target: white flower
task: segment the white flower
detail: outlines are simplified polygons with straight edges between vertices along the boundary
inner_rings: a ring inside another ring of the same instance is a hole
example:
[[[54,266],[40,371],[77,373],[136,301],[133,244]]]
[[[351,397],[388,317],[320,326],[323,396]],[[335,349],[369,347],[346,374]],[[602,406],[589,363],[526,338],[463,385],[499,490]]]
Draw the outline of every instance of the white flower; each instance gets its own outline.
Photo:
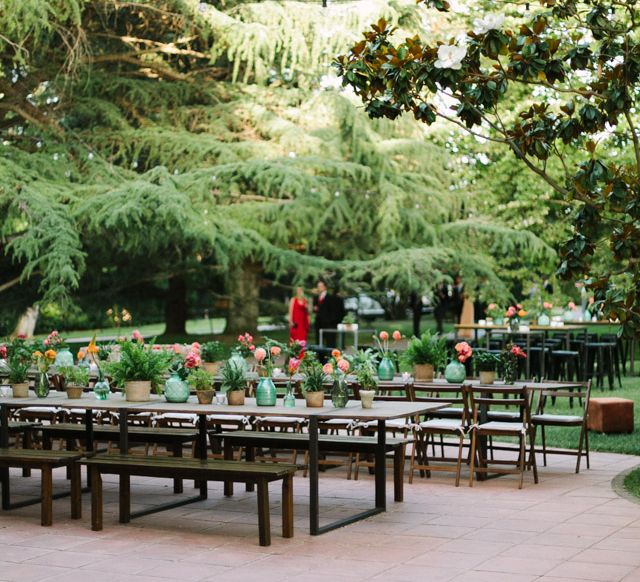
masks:
[[[460,70],[462,61],[466,55],[466,46],[450,45],[440,45],[438,49],[438,58],[434,64],[438,68],[442,69],[447,68],[455,70]]]
[[[492,30],[497,30],[501,28],[504,23],[505,18],[503,14],[487,14],[484,18],[480,18],[474,19],[474,32],[480,35],[485,34]]]

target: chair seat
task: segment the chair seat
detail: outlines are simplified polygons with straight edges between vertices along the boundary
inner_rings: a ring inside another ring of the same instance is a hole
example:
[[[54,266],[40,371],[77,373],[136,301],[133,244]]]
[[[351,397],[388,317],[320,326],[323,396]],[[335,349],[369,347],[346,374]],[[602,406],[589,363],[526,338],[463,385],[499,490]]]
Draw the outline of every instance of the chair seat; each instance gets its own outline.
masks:
[[[454,407],[446,407],[427,414],[427,416],[430,416],[446,418],[461,418],[463,413],[463,409]]]
[[[416,428],[420,429],[433,430],[438,430],[454,432],[460,432],[465,433],[465,428],[460,423],[460,421],[453,419],[433,419],[419,423]]]
[[[57,413],[62,410],[58,407],[36,406],[31,406],[20,409],[21,411],[37,413]]]
[[[211,415],[207,415],[207,420],[216,423],[220,423],[224,424],[225,420],[227,422],[239,423],[238,422],[245,424],[250,424],[250,421],[248,417],[241,415],[230,415],[215,414]]]
[[[271,417],[259,417],[255,420],[260,423],[265,423],[288,424],[301,424],[304,420],[296,417],[278,416]]]
[[[407,423],[407,420],[403,418],[395,419],[387,420],[385,424],[386,430],[401,430],[410,428],[411,424]],[[357,427],[367,429],[377,429],[378,423],[377,421],[365,421],[357,423]],[[351,422],[354,423],[353,419]]]
[[[526,430],[524,426],[510,422],[491,421],[477,425],[478,431],[491,431],[509,433],[518,433],[523,432]]]
[[[198,416],[194,414],[182,413],[164,413],[162,414],[156,415],[152,418],[154,422],[161,420],[177,422],[190,422],[194,426],[196,426],[198,420]]]
[[[535,424],[556,424],[577,425],[582,424],[583,418],[579,416],[571,415],[538,414],[536,414],[531,416],[531,421]]]
[[[489,420],[494,421],[512,422],[520,420],[520,416],[518,412],[500,411],[488,411],[487,415]]]

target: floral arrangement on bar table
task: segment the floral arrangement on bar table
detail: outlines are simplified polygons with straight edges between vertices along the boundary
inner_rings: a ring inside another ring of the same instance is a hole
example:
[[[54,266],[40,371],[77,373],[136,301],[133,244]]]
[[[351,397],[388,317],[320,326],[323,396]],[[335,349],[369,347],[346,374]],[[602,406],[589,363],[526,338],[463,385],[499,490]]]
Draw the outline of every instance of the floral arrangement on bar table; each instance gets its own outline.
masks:
[[[497,325],[501,325],[503,321],[505,310],[499,305],[495,303],[490,303],[486,310],[488,323]]]
[[[247,359],[254,355],[256,348],[253,336],[247,332],[246,333],[239,335],[237,339],[237,344],[232,348],[232,352],[227,364],[241,368],[246,374],[249,369]]]
[[[514,306],[510,306],[505,313],[505,315],[509,320],[509,327],[512,332],[518,331],[520,324],[520,320],[528,314],[528,312],[524,310],[522,305],[518,303]]]
[[[47,349],[44,353],[38,350],[33,353],[33,361],[37,369],[37,373],[34,388],[37,398],[44,398],[49,395],[50,387],[48,372],[50,367],[56,360],[57,352],[53,349]],[[71,366],[73,366],[73,357],[71,358],[72,363]]]
[[[65,341],[57,330],[53,330],[43,342],[45,350],[53,349],[56,353],[55,362],[56,367],[72,367],[74,364],[74,359],[72,354],[66,345]]]
[[[395,373],[395,366],[389,344],[390,337],[388,331],[381,331],[378,336],[374,335],[374,339],[376,342],[381,358],[378,367],[378,376],[380,380],[387,381],[393,380]],[[402,338],[402,333],[398,330],[396,330],[390,335],[394,342],[400,341]]]
[[[331,395],[333,405],[337,408],[342,408],[346,406],[348,399],[348,390],[346,380],[346,376],[350,368],[350,363],[342,354],[340,350],[334,349],[331,358],[323,367],[323,371],[327,376],[331,376],[333,380],[333,386]]]
[[[473,354],[473,350],[467,342],[459,342],[454,346],[455,354],[455,358],[449,363],[445,369],[445,378],[447,382],[455,384],[461,384],[466,377],[466,368],[465,363]]]
[[[508,344],[501,353],[500,360],[505,384],[514,384],[518,376],[520,361],[524,360],[527,356],[520,346],[513,344]]]
[[[289,379],[288,378],[287,390],[283,401],[284,407],[295,407],[295,399],[293,377],[298,371],[301,365],[302,359],[297,357],[290,357],[287,363],[287,367],[286,368]]]
[[[1,346],[4,363],[4,370],[8,377],[8,381],[12,388],[13,396],[24,398],[28,397],[28,375],[32,360],[32,347],[25,342],[23,338],[16,338],[5,345]]]
[[[188,382],[188,378],[195,370],[199,369],[202,363],[200,352],[201,346],[198,342],[192,343],[184,357],[180,354],[174,355],[170,366],[170,377],[166,380],[164,390],[165,399],[169,402],[182,403],[188,400],[190,393],[190,386]]]
[[[257,347],[253,353],[257,364],[257,369],[259,380],[256,392],[256,404],[259,406],[276,406],[277,392],[272,379],[275,358],[279,357],[282,352],[282,348],[278,345],[266,345],[263,347]]]

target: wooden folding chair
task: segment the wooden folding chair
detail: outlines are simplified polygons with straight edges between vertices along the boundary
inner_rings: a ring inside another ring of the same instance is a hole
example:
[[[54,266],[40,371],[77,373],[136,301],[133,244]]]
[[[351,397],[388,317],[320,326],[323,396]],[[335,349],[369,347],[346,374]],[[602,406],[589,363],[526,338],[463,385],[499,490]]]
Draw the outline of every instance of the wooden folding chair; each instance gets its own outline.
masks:
[[[588,434],[587,426],[591,387],[591,379],[576,392],[572,389],[549,389],[541,390],[536,413],[531,416],[533,431],[534,443],[537,428],[540,427],[541,431],[543,462],[544,466],[548,465],[546,459],[547,454],[576,455],[577,459],[575,472],[579,473],[582,456],[586,456],[587,470],[590,466]],[[580,429],[579,445],[577,451],[558,449],[547,449],[545,427],[575,427]],[[582,404],[582,413],[575,415],[564,415],[545,413],[548,397],[555,401],[559,398],[566,398],[571,401],[576,397]]]
[[[526,460],[527,437],[529,441],[530,461],[533,469],[535,484],[538,480],[530,417],[530,394],[527,387],[467,386],[464,392],[468,400],[468,407],[472,414],[471,429],[471,460],[469,486],[473,486],[473,482],[476,472],[481,473],[514,474],[520,476],[518,489],[522,489]],[[514,437],[518,439],[518,456],[517,461],[492,459],[487,459],[487,439],[494,436],[499,437]],[[488,416],[491,409],[503,409],[508,406],[517,408],[518,418],[517,422],[509,421],[491,420]],[[503,465],[516,465],[513,469],[504,468]]]

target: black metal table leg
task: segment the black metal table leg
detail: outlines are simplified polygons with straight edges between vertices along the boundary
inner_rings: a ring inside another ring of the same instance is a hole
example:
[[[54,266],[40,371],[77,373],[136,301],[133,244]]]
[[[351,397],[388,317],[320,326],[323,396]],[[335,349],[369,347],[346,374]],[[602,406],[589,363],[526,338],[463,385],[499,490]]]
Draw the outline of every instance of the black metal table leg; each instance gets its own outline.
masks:
[[[94,433],[93,426],[93,410],[88,408],[85,412],[86,443],[87,452],[94,453],[95,451]],[[91,471],[87,471],[87,488],[91,489]]]
[[[198,428],[199,432],[198,437],[198,453],[200,459],[207,459],[207,440],[208,436],[207,431],[207,422],[205,414],[200,414],[199,419]],[[200,499],[206,499],[208,495],[208,484],[206,480],[201,480],[199,483]]]
[[[8,405],[2,404],[0,407],[0,448],[7,448],[9,441],[9,428],[8,424],[9,412]],[[0,468],[0,480],[2,487],[2,497],[1,502],[3,510],[7,510],[11,507],[10,500],[9,468]]]
[[[375,507],[382,510],[386,510],[386,455],[385,451],[386,439],[386,422],[381,418],[378,422],[377,446],[375,456]]]
[[[320,533],[319,522],[319,468],[318,464],[319,456],[318,433],[318,418],[312,415],[309,419],[308,431],[309,433],[309,476],[310,498],[310,535],[317,535]]]

